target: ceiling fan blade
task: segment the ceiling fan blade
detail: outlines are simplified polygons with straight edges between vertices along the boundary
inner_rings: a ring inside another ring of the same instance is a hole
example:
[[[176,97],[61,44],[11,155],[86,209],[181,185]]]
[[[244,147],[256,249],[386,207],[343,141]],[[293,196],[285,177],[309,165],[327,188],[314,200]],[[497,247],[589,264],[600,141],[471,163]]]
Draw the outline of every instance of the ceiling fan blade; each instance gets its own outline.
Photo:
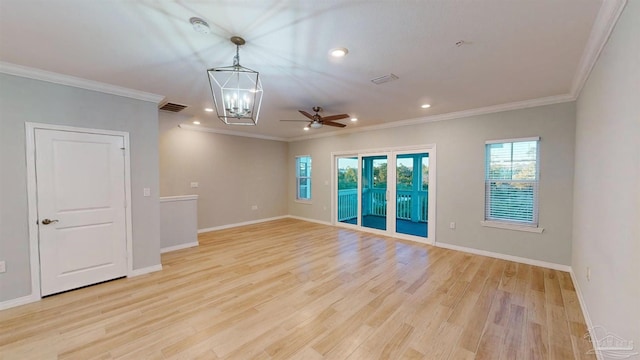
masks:
[[[344,119],[351,117],[347,114],[337,114],[339,115],[334,115],[323,117],[322,118],[323,121],[330,121]]]
[[[294,122],[309,122],[309,120],[292,120],[286,119],[282,119],[278,121]]]
[[[308,118],[312,120],[314,119],[314,116],[303,110],[299,110],[300,113]]]
[[[331,121],[323,120],[322,123],[324,125],[338,127],[342,128],[347,126],[344,124],[339,123]]]

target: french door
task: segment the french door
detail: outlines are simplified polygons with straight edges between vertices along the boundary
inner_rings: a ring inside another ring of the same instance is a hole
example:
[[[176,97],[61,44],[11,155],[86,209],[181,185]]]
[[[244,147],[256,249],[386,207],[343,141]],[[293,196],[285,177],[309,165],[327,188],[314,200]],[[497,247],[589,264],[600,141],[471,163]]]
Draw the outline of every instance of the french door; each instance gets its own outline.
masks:
[[[335,193],[333,198],[334,210],[334,223],[341,226],[358,228],[368,231],[377,232],[417,241],[431,243],[435,242],[435,197],[429,195],[435,193],[435,147],[410,149],[391,149],[386,151],[340,154],[333,155]]]

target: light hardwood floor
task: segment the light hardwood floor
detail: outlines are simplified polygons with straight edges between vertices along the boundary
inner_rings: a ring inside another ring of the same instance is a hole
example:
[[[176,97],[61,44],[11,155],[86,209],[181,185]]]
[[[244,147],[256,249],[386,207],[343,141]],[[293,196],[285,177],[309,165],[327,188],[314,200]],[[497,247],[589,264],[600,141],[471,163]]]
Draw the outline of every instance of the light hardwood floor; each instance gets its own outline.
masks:
[[[563,272],[458,252],[366,233],[289,219],[201,234],[199,247],[162,255],[163,271],[134,278],[117,280],[46,298],[39,302],[0,312],[0,359],[284,359],[569,359],[596,358],[586,353],[592,348],[583,337],[587,330],[569,274]]]

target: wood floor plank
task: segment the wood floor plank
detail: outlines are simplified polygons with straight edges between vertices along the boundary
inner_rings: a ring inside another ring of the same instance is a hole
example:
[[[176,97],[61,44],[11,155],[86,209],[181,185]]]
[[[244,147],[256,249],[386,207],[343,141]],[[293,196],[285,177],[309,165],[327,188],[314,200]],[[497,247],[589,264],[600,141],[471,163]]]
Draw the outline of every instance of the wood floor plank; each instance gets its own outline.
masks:
[[[526,332],[525,359],[532,360],[548,359],[548,334],[545,326],[535,322],[528,322],[526,328]]]
[[[559,273],[558,271],[551,269],[544,269],[544,273],[545,293],[547,297],[547,303],[557,306],[564,306],[560,285],[557,273]]]
[[[38,302],[0,312],[0,356],[1,360],[94,359],[404,359],[589,359],[590,344],[582,339],[586,327],[571,278],[568,273],[450,250],[374,234],[290,219],[274,221],[200,234],[198,247],[162,254],[163,271],[136,277],[116,280],[49,297]]]
[[[524,307],[518,305],[512,304],[509,314],[509,318],[502,348],[500,359],[520,359],[524,358],[525,330],[525,319],[526,313]]]

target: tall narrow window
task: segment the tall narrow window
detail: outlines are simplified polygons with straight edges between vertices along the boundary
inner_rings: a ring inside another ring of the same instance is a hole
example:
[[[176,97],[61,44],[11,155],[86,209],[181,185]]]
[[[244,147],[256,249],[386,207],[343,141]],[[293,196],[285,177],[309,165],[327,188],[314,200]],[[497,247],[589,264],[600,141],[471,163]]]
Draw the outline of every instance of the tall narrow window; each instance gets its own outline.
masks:
[[[538,227],[538,180],[539,166],[538,162],[539,138],[533,138],[491,141],[486,142],[485,179],[485,220],[517,224]]]
[[[311,200],[311,161],[312,161],[310,156],[297,156],[296,159],[296,188],[297,190],[296,199],[306,201]]]

